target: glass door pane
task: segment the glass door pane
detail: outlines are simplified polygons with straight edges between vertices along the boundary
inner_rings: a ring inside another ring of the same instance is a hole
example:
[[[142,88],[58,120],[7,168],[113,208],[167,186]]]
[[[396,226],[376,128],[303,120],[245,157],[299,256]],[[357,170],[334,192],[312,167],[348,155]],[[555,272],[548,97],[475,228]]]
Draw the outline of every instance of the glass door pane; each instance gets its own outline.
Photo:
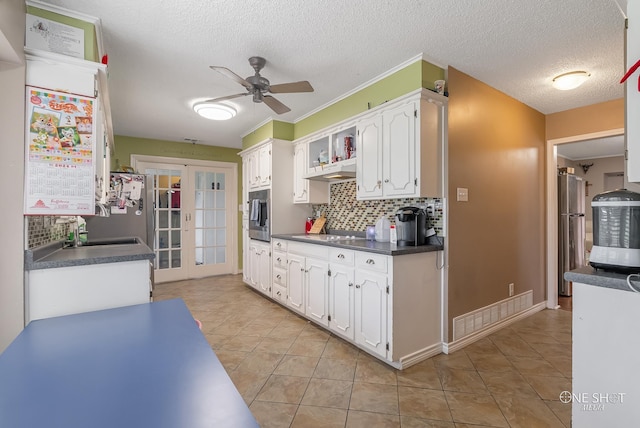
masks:
[[[195,171],[195,223],[194,227],[195,239],[195,265],[202,265],[223,264],[227,262],[226,246],[227,240],[225,192],[226,193],[225,174],[207,171]]]
[[[156,236],[154,249],[156,256],[154,263],[155,269],[160,271],[164,270],[179,269],[183,266],[182,235],[182,198],[181,189],[182,171],[178,169],[144,168],[145,174],[153,175],[155,230]]]

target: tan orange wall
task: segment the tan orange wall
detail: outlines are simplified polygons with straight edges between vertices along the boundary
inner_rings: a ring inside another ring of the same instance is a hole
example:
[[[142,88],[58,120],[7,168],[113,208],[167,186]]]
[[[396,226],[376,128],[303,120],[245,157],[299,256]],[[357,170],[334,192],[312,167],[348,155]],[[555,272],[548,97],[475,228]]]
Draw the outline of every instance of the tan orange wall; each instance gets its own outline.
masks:
[[[614,100],[552,114],[546,115],[546,139],[551,140],[560,138],[569,137],[617,129],[624,128],[624,98]]]
[[[477,80],[451,67],[448,73],[449,96],[448,115],[449,245],[448,295],[449,341],[452,341],[452,318],[508,297],[508,283],[515,283],[516,294],[533,289],[534,304],[545,300],[545,200],[544,189],[545,135],[545,119],[544,115]],[[469,202],[456,202],[456,187],[469,188]]]

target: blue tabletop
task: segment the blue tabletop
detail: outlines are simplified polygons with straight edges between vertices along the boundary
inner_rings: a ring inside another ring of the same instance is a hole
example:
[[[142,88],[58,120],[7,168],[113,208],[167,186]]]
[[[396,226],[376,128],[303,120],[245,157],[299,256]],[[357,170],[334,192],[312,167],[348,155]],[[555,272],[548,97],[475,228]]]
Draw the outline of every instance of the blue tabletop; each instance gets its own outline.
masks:
[[[23,331],[0,356],[0,427],[65,427],[119,428],[168,427],[258,427],[257,423],[181,299],[165,301],[33,321]]]

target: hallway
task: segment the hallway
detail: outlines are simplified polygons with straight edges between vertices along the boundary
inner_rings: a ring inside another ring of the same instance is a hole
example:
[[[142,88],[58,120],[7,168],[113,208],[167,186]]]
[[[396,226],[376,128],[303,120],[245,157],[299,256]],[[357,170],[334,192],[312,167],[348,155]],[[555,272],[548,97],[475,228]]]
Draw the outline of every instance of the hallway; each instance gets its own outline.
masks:
[[[560,391],[571,390],[571,311],[545,310],[517,322],[450,355],[441,354],[402,371],[395,370],[335,336],[330,334],[255,292],[243,283],[240,274],[160,284],[154,290],[155,301],[180,297],[184,299],[195,318],[203,323],[202,331],[239,391],[262,427],[436,427],[440,428],[485,427],[570,427],[571,405],[559,402]]]

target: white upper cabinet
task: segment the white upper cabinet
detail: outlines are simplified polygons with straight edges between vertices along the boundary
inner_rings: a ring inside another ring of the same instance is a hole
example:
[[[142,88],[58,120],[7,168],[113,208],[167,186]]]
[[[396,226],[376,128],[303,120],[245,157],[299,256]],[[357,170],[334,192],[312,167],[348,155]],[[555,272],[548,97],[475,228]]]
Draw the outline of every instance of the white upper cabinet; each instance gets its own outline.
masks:
[[[262,187],[266,187],[271,185],[272,166],[272,149],[271,144],[266,144],[259,149],[257,153],[258,159],[258,186]]]
[[[626,121],[625,119],[626,133],[627,163],[626,168],[628,182],[640,182],[640,120],[637,119],[640,115],[640,92],[638,89],[638,81],[640,74],[640,70],[638,70],[630,76],[626,82]],[[628,27],[626,35],[627,52],[626,55],[626,70],[630,69],[636,62],[640,60],[640,2],[628,1],[627,5]]]
[[[358,155],[356,159],[356,173],[357,199],[363,199],[378,198],[383,196],[382,187],[382,116],[377,115],[370,118],[364,119],[358,123],[357,151]]]
[[[381,110],[375,115],[364,118],[358,122],[357,150],[358,154],[356,167],[357,200],[372,199],[417,197],[442,197],[442,157],[445,134],[444,113],[446,97],[423,91],[423,95],[411,97],[395,103]]]
[[[246,154],[247,172],[247,178],[249,190],[268,188],[271,184],[271,143],[266,143],[256,150]]]

